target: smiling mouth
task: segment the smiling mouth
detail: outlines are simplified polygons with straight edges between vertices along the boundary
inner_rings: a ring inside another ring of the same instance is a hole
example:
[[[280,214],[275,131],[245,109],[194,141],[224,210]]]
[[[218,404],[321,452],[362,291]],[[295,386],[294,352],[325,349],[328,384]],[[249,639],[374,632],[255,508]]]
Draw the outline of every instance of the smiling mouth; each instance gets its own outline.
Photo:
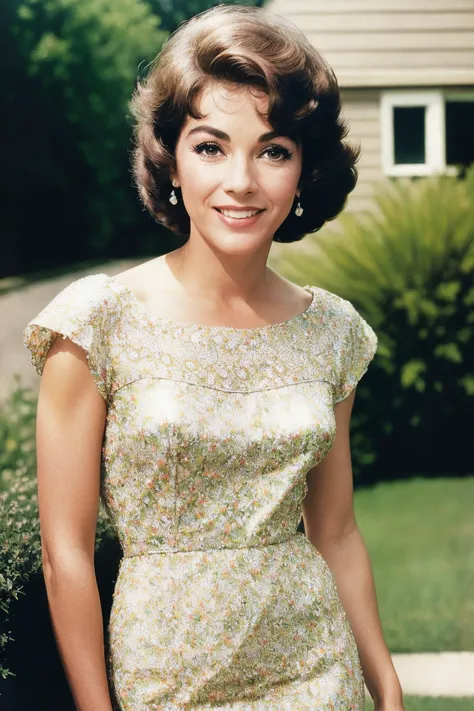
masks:
[[[213,208],[225,216],[230,217],[234,219],[243,219],[254,216],[264,211],[264,209],[254,211],[248,210],[249,211],[244,210],[240,211],[225,211],[218,208]]]

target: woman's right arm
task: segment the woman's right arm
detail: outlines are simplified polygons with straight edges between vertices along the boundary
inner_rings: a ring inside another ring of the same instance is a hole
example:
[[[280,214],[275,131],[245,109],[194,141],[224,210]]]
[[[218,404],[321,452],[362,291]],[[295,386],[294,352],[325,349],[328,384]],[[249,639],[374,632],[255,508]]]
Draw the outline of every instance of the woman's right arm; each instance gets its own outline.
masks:
[[[53,628],[60,655],[76,706],[77,711],[112,711],[106,668],[102,613],[94,565],[94,554],[99,498],[101,450],[106,418],[106,404],[91,375],[85,351],[70,340],[58,336],[48,352],[40,385],[36,425],[37,475],[43,570]]]

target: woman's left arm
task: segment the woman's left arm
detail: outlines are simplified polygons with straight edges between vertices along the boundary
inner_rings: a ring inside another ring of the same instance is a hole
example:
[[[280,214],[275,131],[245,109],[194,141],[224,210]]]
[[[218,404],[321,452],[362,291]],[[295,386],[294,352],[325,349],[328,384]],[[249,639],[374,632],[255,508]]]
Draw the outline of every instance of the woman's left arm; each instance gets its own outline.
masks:
[[[355,387],[348,396],[335,405],[336,437],[332,447],[321,463],[307,473],[308,491],[302,505],[302,511],[306,537],[324,557],[335,579],[338,592],[356,641],[366,685],[374,701],[376,711],[404,711],[402,689],[383,634],[378,608],[374,579],[369,555],[356,521],[353,502],[353,477],[349,437],[350,419],[356,392]]]

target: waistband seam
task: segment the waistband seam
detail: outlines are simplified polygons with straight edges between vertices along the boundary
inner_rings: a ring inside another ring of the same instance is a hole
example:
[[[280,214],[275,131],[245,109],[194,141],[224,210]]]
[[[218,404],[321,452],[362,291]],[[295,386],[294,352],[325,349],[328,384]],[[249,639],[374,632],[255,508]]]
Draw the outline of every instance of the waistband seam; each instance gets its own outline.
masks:
[[[297,531],[297,532],[285,539],[271,543],[258,545],[232,546],[224,546],[217,548],[198,548],[188,549],[166,550],[158,550],[141,553],[131,554],[124,554],[123,559],[138,557],[145,557],[162,554],[162,555],[180,553],[203,553],[207,552],[229,550],[229,551],[236,550],[240,550],[264,548],[282,544],[302,535],[304,536],[303,532]]]

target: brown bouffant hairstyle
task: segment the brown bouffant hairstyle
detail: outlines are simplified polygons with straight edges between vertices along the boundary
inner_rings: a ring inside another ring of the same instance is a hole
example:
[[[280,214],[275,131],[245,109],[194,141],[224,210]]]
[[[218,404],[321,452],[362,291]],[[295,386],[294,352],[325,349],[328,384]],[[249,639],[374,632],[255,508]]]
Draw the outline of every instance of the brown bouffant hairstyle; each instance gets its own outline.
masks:
[[[200,93],[209,83],[224,81],[263,91],[268,95],[268,110],[262,118],[275,130],[295,141],[302,148],[302,170],[299,182],[302,216],[296,216],[293,209],[273,235],[275,242],[292,242],[320,229],[326,221],[334,219],[346,205],[348,195],[355,187],[358,175],[355,165],[360,156],[360,147],[343,141],[349,129],[341,116],[341,97],[336,77],[332,69],[295,24],[264,8],[220,4],[183,22],[167,39],[143,81],[138,80],[130,105],[135,121],[132,159],[133,175],[141,199],[152,216],[176,234],[190,236],[190,219],[181,199],[175,207],[169,201],[171,190],[170,170],[175,171],[175,147],[187,116],[197,119],[204,118],[195,105]]]

